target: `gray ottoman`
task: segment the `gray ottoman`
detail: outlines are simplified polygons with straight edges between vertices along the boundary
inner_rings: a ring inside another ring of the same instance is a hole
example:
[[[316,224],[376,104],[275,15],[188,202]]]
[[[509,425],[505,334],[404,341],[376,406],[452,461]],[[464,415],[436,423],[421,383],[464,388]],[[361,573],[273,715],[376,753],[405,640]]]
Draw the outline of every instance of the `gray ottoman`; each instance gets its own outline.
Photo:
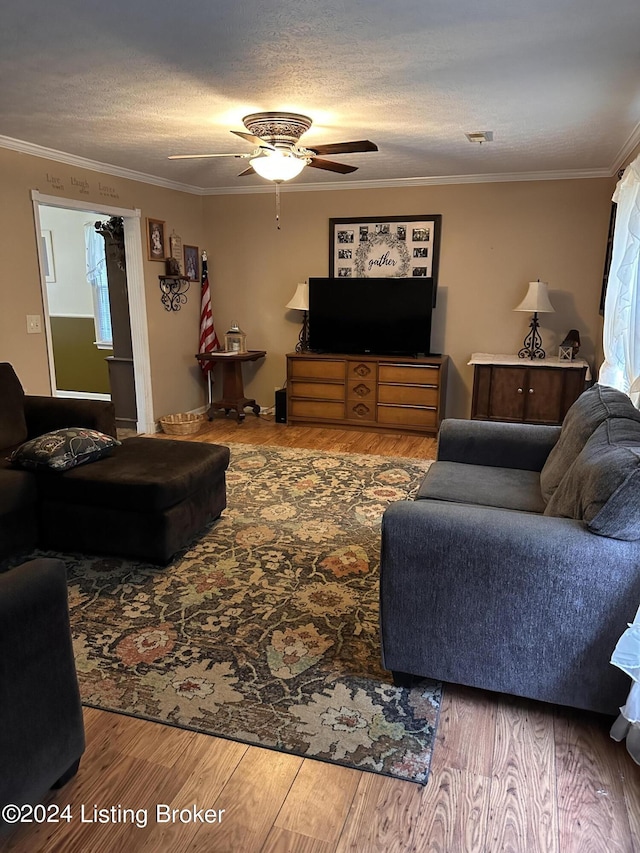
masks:
[[[135,437],[125,440],[109,457],[70,470],[61,475],[39,476],[38,483],[40,494],[40,543],[42,547],[64,551],[125,556],[162,564],[168,562],[175,553],[186,546],[196,533],[221,514],[226,505],[225,472],[228,466],[230,453],[226,446],[196,442]]]

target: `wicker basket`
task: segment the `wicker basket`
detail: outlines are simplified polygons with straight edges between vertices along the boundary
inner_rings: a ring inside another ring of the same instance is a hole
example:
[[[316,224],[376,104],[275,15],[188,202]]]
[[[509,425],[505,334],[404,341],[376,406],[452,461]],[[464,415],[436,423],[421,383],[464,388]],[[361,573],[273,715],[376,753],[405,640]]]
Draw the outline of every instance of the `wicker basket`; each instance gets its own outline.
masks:
[[[188,413],[182,413],[161,417],[159,421],[162,431],[167,434],[178,435],[184,435],[193,434],[199,431],[205,419],[204,414]]]

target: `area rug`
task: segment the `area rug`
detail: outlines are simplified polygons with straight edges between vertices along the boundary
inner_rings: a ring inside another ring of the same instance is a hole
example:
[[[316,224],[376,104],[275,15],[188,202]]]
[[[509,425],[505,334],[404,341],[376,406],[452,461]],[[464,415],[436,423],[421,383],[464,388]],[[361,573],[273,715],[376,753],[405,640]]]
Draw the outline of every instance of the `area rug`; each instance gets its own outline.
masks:
[[[68,571],[74,646],[83,704],[424,784],[427,780],[441,698],[441,684],[424,680],[412,689],[396,688],[380,663],[378,587],[381,514],[389,503],[412,496],[429,466],[427,461],[233,444],[228,479],[228,507],[222,517],[165,568],[125,559],[64,556]]]

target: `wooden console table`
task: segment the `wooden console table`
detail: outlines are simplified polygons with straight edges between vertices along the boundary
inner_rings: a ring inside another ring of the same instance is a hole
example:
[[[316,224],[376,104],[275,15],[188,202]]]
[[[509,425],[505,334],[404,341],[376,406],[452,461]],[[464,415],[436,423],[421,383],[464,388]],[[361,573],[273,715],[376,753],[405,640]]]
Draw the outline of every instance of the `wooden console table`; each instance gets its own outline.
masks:
[[[266,356],[266,351],[249,351],[245,353],[216,352],[195,354],[200,363],[211,362],[222,365],[222,379],[223,383],[222,398],[211,402],[207,415],[211,421],[216,411],[224,409],[226,415],[233,410],[237,411],[238,422],[243,421],[245,416],[244,407],[251,407],[257,417],[260,413],[260,407],[254,399],[245,398],[244,391],[242,369],[242,362],[258,361]]]

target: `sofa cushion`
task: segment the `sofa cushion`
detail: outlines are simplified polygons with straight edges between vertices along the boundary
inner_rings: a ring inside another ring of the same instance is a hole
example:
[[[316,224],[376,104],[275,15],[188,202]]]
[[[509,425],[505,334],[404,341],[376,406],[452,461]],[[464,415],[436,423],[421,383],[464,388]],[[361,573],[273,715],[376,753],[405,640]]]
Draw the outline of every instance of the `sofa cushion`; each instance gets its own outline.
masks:
[[[544,501],[549,501],[563,478],[595,430],[608,418],[629,418],[640,422],[640,412],[636,409],[627,394],[611,387],[596,384],[582,394],[570,408],[564,419],[559,439],[549,455],[540,475],[541,490]]]
[[[545,505],[540,492],[540,476],[538,472],[517,469],[484,466],[462,463],[439,461],[431,465],[416,496],[417,499],[428,499],[499,507],[507,509],[539,513],[544,511]]]
[[[99,465],[75,468],[58,477],[41,477],[39,483],[40,491],[44,500],[68,504],[141,512],[157,512],[173,506],[200,491],[205,483],[210,483],[223,476],[228,466],[230,453],[228,447],[197,442],[158,439],[140,436],[124,440],[113,455],[102,460]]]
[[[119,440],[95,430],[74,427],[65,429],[58,429],[28,441],[23,444],[11,454],[10,461],[13,466],[35,471],[46,470],[61,472],[100,459],[109,454],[114,447],[120,444]]]
[[[610,418],[598,427],[563,478],[545,509],[545,515],[573,518],[584,521],[590,531],[602,536],[624,540],[640,540],[640,422],[626,418]]]
[[[26,440],[28,435],[24,409],[24,403],[25,395],[19,380],[10,364],[3,361],[0,365],[0,448],[4,449],[20,443]]]

